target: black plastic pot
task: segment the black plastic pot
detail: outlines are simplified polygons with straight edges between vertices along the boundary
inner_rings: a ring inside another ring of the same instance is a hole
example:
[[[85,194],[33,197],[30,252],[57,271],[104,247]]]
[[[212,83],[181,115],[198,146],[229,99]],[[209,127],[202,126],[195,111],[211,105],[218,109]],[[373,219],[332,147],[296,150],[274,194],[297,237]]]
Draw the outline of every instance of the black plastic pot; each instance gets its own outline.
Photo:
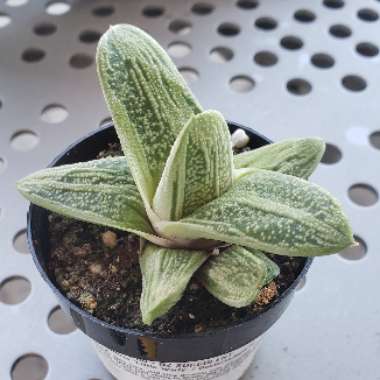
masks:
[[[77,327],[94,340],[112,350],[135,358],[155,360],[166,362],[182,362],[199,360],[217,356],[234,350],[248,343],[261,335],[277,321],[290,303],[296,286],[305,275],[313,259],[304,259],[303,267],[295,280],[289,288],[260,314],[250,320],[198,334],[185,334],[169,338],[158,337],[154,334],[132,329],[114,326],[101,321],[79,307],[68,299],[58,288],[53,279],[49,277],[47,266],[49,258],[47,211],[31,204],[28,215],[28,239],[29,247],[36,265],[43,278],[49,285],[56,295],[62,308],[71,315]],[[99,130],[94,131],[70,146],[48,166],[56,166],[95,159],[98,153],[106,148],[109,143],[118,141],[113,125],[108,125]],[[244,129],[250,135],[250,147],[255,148],[271,143],[269,140],[252,130],[234,123],[229,122],[231,132],[238,128]],[[146,352],[143,348],[148,344],[156,346],[153,355]]]

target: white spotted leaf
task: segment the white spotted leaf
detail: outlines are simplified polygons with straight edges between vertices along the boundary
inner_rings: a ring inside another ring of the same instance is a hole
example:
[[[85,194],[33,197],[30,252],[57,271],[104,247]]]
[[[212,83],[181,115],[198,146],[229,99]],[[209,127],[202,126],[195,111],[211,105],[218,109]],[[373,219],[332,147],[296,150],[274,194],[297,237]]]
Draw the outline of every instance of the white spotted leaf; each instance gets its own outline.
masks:
[[[143,289],[140,301],[140,306],[143,322],[149,325],[157,318],[165,314],[178,302],[186,288],[187,285],[193,275],[209,256],[204,251],[177,249],[171,249],[159,247],[153,244],[147,244],[144,249],[139,259],[143,280]]]
[[[206,111],[200,114],[193,116],[179,134],[174,144],[167,162],[153,201],[153,210],[163,220],[177,220],[188,215],[201,206],[220,196],[229,189],[232,183],[233,168],[231,143],[229,129],[222,115],[216,111]]]
[[[161,234],[169,238],[174,236],[184,239],[213,239],[258,249],[272,253],[293,256],[312,256],[328,254],[338,252],[354,243],[352,232],[347,219],[336,200],[326,191],[321,188],[302,179],[276,172],[261,169],[257,169],[234,184],[230,190],[219,198],[200,208],[190,215],[177,222],[162,222],[157,226]]]
[[[167,54],[155,40],[139,28],[129,25],[117,25],[111,27],[102,37],[99,42],[97,52],[97,64],[98,74],[103,92],[113,119],[123,151],[127,158],[135,181],[148,211],[172,146],[178,134],[190,117],[202,111],[201,107],[192,94],[183,78]]]
[[[286,174],[306,179],[311,175],[319,163],[325,150],[325,144],[321,139],[315,138],[303,138],[301,139],[290,139],[264,146],[250,151],[244,152],[234,156],[234,165],[237,170],[235,176],[239,177],[239,175],[249,173],[249,168],[256,168],[277,171]]]
[[[242,247],[236,245],[232,245],[218,255],[210,258],[204,266],[200,269],[198,276],[204,286],[211,294],[222,302],[230,306],[238,308],[247,306],[253,303],[258,295],[261,289],[279,275],[280,270],[278,266],[263,253],[257,250]]]
[[[17,183],[18,189],[26,199],[39,206],[69,217],[96,224],[108,226],[135,233],[140,236],[155,242],[162,242],[166,240],[156,236],[150,224],[140,195],[131,174],[125,157],[114,157],[44,169],[26,177]]]

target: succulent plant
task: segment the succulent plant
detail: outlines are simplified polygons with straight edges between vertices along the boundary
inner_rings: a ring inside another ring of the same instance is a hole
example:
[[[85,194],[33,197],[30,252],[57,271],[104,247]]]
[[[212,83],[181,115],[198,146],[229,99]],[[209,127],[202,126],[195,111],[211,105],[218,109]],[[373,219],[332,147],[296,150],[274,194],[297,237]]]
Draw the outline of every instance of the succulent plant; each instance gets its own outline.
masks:
[[[288,140],[233,156],[230,132],[225,120],[219,112],[211,110],[204,111],[169,57],[154,39],[138,28],[128,25],[117,25],[110,28],[101,38],[97,52],[97,65],[101,86],[115,125],[124,156],[109,158],[45,169],[30,175],[18,182],[18,189],[26,198],[37,205],[69,217],[130,232],[141,237],[142,241],[139,257],[143,281],[141,300],[142,319],[147,325],[166,313],[181,297],[191,278],[195,275],[211,294],[226,304],[235,307],[244,307],[254,302],[260,290],[279,274],[279,268],[265,253],[293,256],[313,256],[335,253],[355,243],[347,219],[336,200],[328,192],[306,181],[318,164],[324,151],[324,144],[320,139],[312,138]]]

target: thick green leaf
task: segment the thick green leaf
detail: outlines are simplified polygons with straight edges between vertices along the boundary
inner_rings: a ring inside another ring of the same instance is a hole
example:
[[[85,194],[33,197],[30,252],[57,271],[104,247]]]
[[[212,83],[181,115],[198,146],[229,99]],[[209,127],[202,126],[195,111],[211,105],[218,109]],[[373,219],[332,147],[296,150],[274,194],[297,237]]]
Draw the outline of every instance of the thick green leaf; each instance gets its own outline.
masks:
[[[171,151],[153,201],[153,209],[162,220],[176,220],[188,215],[200,207],[223,194],[231,186],[233,170],[231,141],[228,127],[222,115],[216,111],[206,111],[191,118],[179,135]]]
[[[220,254],[209,259],[199,272],[199,277],[206,288],[211,294],[222,302],[230,306],[239,308],[252,304],[263,287],[277,277],[280,271],[279,267],[263,253],[257,250],[244,248],[240,246],[233,245],[220,253]]]
[[[337,252],[354,243],[352,233],[347,219],[336,200],[328,193],[318,186],[301,179],[281,173],[259,169],[255,172],[242,178],[226,193],[219,198],[200,208],[189,216],[177,222],[161,222],[157,227],[162,235],[169,237],[174,236],[185,239],[201,238],[218,240],[258,249],[273,253],[294,256],[310,256],[327,254]]]
[[[136,183],[146,206],[150,206],[171,148],[179,132],[190,117],[202,111],[201,107],[193,96],[186,83],[167,54],[154,39],[140,29],[129,25],[117,25],[111,27],[102,37],[98,44],[97,57],[97,65],[100,82],[118,134],[124,152],[126,156]]]
[[[275,171],[294,176],[307,179],[313,172],[320,161],[325,149],[325,144],[321,139],[315,138],[304,138],[302,139],[291,139],[268,145],[263,147],[239,154],[234,156],[234,165],[236,169],[251,168],[257,168]],[[239,173],[238,169],[237,174],[244,174],[244,170]]]
[[[181,297],[188,283],[195,272],[203,263],[207,259],[208,255],[202,251],[178,249],[171,249],[159,247],[152,244],[147,244],[144,249],[140,259],[140,263],[143,279],[143,289],[140,302],[143,322],[149,325],[157,318],[163,315],[177,303]]]
[[[155,236],[149,221],[140,195],[136,187],[125,157],[115,157],[45,169],[37,172],[19,181],[17,186],[22,195],[33,203],[39,206],[69,217],[92,223],[116,228],[132,232],[147,239],[161,244],[167,240]]]

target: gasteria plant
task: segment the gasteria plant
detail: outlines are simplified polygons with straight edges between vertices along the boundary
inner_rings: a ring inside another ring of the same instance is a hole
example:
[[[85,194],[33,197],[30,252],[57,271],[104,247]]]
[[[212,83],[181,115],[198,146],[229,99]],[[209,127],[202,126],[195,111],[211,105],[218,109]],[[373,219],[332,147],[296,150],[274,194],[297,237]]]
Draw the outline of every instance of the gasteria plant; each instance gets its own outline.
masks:
[[[141,297],[141,312],[144,323],[149,324],[167,312],[181,297],[191,277],[195,274],[210,293],[224,303],[234,307],[243,307],[253,303],[260,290],[279,274],[279,268],[264,252],[292,256],[308,256],[335,253],[355,243],[347,219],[335,199],[324,190],[306,180],[316,167],[324,151],[324,142],[314,138],[288,140],[233,156],[229,129],[222,115],[216,111],[204,111],[189,89],[173,63],[159,44],[143,31],[130,25],[117,25],[110,28],[101,38],[97,52],[97,69],[104,95],[113,118],[124,156],[102,159],[41,170],[18,182],[18,189],[26,198],[37,205],[69,217],[134,233],[142,238],[141,251],[139,257],[143,281],[143,291]]]

